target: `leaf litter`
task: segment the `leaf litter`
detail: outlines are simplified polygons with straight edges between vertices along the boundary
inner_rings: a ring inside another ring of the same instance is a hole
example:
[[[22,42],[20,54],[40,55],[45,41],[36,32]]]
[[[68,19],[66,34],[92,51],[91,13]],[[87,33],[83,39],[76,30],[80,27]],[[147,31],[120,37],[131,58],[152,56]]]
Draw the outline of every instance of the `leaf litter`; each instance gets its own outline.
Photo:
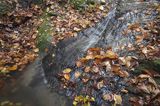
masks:
[[[136,55],[120,55],[112,50],[112,48],[101,48],[97,47],[93,48],[89,48],[84,56],[76,61],[75,66],[70,73],[70,78],[64,80],[64,75],[60,72],[57,78],[60,84],[60,88],[61,88],[65,91],[70,90],[70,97],[74,100],[73,104],[76,105],[83,102],[79,101],[76,101],[78,95],[85,95],[83,96],[89,95],[95,99],[95,101],[90,101],[92,105],[100,105],[113,104],[114,106],[118,105],[122,105],[124,101],[124,95],[129,94],[129,101],[133,106],[152,105],[160,105],[160,100],[159,102],[160,94],[160,85],[155,81],[154,76],[149,72],[153,72],[149,70],[148,71],[144,70],[145,74],[141,74],[137,75],[133,74],[135,68],[139,66],[139,62],[142,60],[149,60],[151,61],[159,58],[159,54],[160,52],[159,48],[160,44],[159,39],[159,21],[160,20],[156,19],[151,21],[146,22],[143,26],[138,22],[131,24],[128,27],[125,31],[124,36],[128,36],[132,32],[137,32],[141,34],[134,34],[135,39],[135,43],[124,46],[121,51],[125,49],[130,52],[134,52]],[[156,76],[159,76],[159,73],[156,73]]]
[[[66,3],[63,7],[63,3],[59,3],[59,0],[51,1],[53,0],[46,0],[45,5],[47,6],[44,12],[43,13],[43,9],[41,6],[34,4],[30,4],[32,5],[28,8],[23,8],[23,6],[16,0],[12,1],[8,0],[4,2],[6,2],[10,4],[16,4],[16,8],[11,11],[7,12],[5,16],[0,19],[0,26],[1,30],[0,35],[0,49],[1,47],[0,56],[0,74],[4,76],[3,78],[9,74],[16,71],[21,71],[25,68],[28,63],[33,62],[36,57],[37,57],[39,52],[39,48],[37,46],[38,39],[39,33],[37,29],[44,21],[44,19],[38,17],[42,16],[45,11],[47,16],[45,17],[51,17],[46,19],[49,21],[49,24],[53,30],[51,34],[52,39],[51,43],[55,45],[59,40],[70,37],[75,37],[79,31],[88,27],[94,26],[97,22],[101,20],[107,13],[109,9],[109,8],[106,3],[101,6],[106,8],[102,10],[100,9],[99,8],[99,4],[93,6],[90,6],[83,11],[80,12],[80,11],[74,8],[72,4]],[[64,74],[66,79],[70,79],[70,78],[69,74]],[[79,77],[80,73],[75,73],[75,77]],[[46,50],[47,53],[47,47],[45,50]]]

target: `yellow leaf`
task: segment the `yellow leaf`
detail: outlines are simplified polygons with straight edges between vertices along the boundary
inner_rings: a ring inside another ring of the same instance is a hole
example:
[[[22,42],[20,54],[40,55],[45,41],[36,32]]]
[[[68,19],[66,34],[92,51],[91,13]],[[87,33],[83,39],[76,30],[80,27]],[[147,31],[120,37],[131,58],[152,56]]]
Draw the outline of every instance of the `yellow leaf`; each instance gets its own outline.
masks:
[[[122,99],[121,95],[116,95],[115,93],[114,98],[114,102],[115,100],[114,106],[118,105],[116,104],[121,105],[122,103]]]
[[[110,50],[107,51],[105,56],[107,57],[105,58],[113,59],[117,59],[118,58],[117,54]]]
[[[63,70],[63,73],[67,74],[71,72],[72,70],[69,68],[67,68]]]
[[[17,65],[13,65],[15,66],[9,67],[6,69],[9,71],[13,71],[17,70]]]

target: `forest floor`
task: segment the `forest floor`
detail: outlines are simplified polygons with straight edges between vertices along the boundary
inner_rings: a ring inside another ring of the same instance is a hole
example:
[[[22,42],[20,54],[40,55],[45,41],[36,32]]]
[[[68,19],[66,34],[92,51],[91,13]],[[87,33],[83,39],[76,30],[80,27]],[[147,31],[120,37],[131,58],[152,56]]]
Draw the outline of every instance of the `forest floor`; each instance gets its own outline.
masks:
[[[1,48],[0,55],[0,78],[1,76],[0,82],[2,83],[3,78],[6,79],[6,77],[13,77],[9,75],[13,73],[16,71],[21,71],[25,68],[28,63],[33,62],[36,57],[38,56],[39,50],[43,50],[47,51],[47,41],[52,42],[53,45],[56,45],[56,43],[65,38],[72,37],[76,36],[78,31],[79,33],[81,30],[92,26],[104,17],[107,13],[109,9],[109,8],[106,4],[104,5],[90,5],[89,7],[82,11],[75,9],[73,5],[60,3],[58,0],[53,2],[48,0],[46,4],[48,8],[41,10],[43,9],[40,9],[44,6],[32,4],[30,8],[23,8],[22,9],[21,4],[17,3],[16,8],[14,11],[10,12],[10,11],[4,16],[0,19],[0,26],[1,30],[0,35]],[[8,1],[8,2],[12,4],[13,3]],[[50,20],[49,22],[48,24],[48,20]],[[2,88],[2,84],[0,84],[1,86]]]

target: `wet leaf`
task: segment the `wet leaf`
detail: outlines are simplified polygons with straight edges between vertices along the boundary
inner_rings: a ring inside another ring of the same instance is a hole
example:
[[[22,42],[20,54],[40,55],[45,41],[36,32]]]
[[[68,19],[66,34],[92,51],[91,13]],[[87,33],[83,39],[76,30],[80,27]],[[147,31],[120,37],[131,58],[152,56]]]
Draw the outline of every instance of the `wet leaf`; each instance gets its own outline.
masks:
[[[63,70],[63,73],[67,74],[71,72],[72,70],[69,68],[67,68]]]
[[[87,73],[91,71],[91,67],[87,66],[88,67],[85,67],[84,71]]]
[[[136,37],[136,43],[141,43],[143,41],[144,37],[143,35],[139,35],[137,36]]]
[[[78,71],[76,71],[74,75],[76,79],[80,77],[81,73]]]
[[[104,81],[103,80],[97,83],[97,88],[100,89],[104,86]]]
[[[100,71],[99,67],[97,66],[93,66],[92,68],[92,72],[97,73]]]
[[[64,78],[67,80],[70,80],[70,74],[64,74]]]
[[[90,106],[90,102],[94,102],[96,100],[92,97],[87,96],[89,95],[85,96],[79,95],[81,96],[76,96],[73,102],[73,105],[76,106],[79,104],[83,105],[84,106]]]
[[[140,24],[139,23],[135,23],[130,25],[129,24],[128,29],[134,30],[140,27]]]
[[[102,98],[107,101],[113,101],[114,99],[114,98],[113,94],[110,94],[106,93],[108,94],[103,94],[103,97]]]
[[[128,93],[128,90],[124,89],[122,89],[121,92],[124,93]]]
[[[114,102],[115,100],[114,106],[118,105],[116,104],[121,105],[122,103],[122,99],[121,95],[118,95],[114,94]]]

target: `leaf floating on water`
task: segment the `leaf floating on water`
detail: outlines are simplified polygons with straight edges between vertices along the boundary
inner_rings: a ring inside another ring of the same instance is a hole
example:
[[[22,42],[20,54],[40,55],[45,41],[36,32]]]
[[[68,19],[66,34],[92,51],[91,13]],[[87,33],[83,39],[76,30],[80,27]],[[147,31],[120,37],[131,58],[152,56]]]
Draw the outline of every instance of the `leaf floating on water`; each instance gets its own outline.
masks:
[[[103,80],[97,83],[97,88],[100,89],[104,86],[104,81]]]
[[[115,100],[114,106],[119,105],[123,104],[122,103],[122,99],[121,95],[118,95],[114,94],[114,102]]]
[[[124,89],[122,89],[121,92],[124,93],[128,93],[128,90]]]
[[[78,67],[82,67],[84,65],[88,62],[88,59],[84,58],[79,59],[76,63],[77,68]]]
[[[86,68],[85,66],[84,72],[88,73],[89,72],[91,71],[91,67],[87,66]]]
[[[108,94],[103,94],[103,97],[102,98],[107,101],[113,101],[114,99],[114,98],[113,94],[110,94],[106,93]]]
[[[72,70],[69,68],[67,68],[63,70],[63,73],[67,74],[71,72]]]
[[[64,78],[67,80],[70,80],[70,74],[64,74]]]
[[[78,71],[76,71],[74,75],[76,79],[80,77],[81,73]]]

